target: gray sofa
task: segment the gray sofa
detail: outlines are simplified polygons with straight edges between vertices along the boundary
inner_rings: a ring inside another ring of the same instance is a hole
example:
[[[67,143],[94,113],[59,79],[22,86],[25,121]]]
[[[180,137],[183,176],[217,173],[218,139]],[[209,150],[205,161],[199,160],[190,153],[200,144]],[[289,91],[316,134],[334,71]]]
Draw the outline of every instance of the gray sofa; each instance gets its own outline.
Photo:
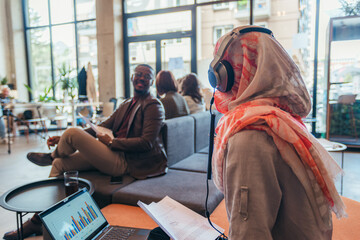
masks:
[[[162,129],[162,134],[165,148],[168,158],[168,170],[167,174],[160,176],[143,180],[137,180],[129,176],[124,176],[123,183],[114,185],[110,184],[110,176],[105,175],[95,171],[80,173],[80,177],[92,181],[95,187],[95,191],[93,196],[101,208],[112,203],[132,205],[136,206],[139,199],[148,204],[152,202],[156,202],[167,196],[172,198],[202,215],[205,215],[205,207],[207,172],[208,156],[207,152],[209,141],[210,115],[209,111],[177,118],[166,120]],[[217,189],[210,179],[209,186],[208,211],[211,213],[221,201],[223,197],[222,193]],[[217,112],[217,122],[221,115]]]

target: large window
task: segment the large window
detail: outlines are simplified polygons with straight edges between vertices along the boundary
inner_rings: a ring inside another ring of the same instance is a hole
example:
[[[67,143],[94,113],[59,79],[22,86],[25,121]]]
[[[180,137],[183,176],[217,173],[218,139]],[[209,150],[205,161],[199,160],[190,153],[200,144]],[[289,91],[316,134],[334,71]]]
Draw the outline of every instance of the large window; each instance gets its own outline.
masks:
[[[61,69],[67,71],[69,77],[76,83],[77,74],[84,66],[87,70],[87,63],[91,64],[95,78],[97,79],[97,53],[95,0],[24,0],[23,4],[25,15],[25,26],[28,56],[29,78],[29,84],[32,90],[32,99],[38,100],[40,95],[44,95],[46,89],[53,88],[48,97],[53,97],[59,100],[64,98],[64,94],[63,85],[59,83]]]
[[[132,55],[127,49],[132,42],[155,40],[153,45],[155,65],[157,71],[164,69],[174,71],[178,77],[186,71],[191,71],[197,74],[204,88],[210,88],[207,77],[207,70],[212,59],[214,47],[219,37],[236,27],[249,24],[252,15],[252,24],[270,28],[273,32],[275,37],[282,45],[298,66],[309,91],[313,102],[313,108],[305,122],[315,136],[325,136],[326,126],[326,98],[325,59],[326,40],[328,33],[329,18],[343,16],[356,13],[355,5],[359,0],[266,0],[253,0],[251,5],[251,0],[224,1],[214,0],[170,0],[166,1],[154,0],[124,0],[124,22],[128,22],[124,32],[125,65]],[[334,44],[332,55],[332,68],[336,74],[347,64],[357,70],[359,66],[359,59],[357,51],[349,51],[353,54],[351,58],[347,58],[341,46],[338,52]],[[168,55],[166,50],[164,56],[159,48],[171,50],[171,57],[168,64],[163,64]],[[192,56],[189,63],[186,58],[188,54]],[[176,38],[183,44],[177,46]],[[153,26],[147,22],[157,22]],[[164,24],[158,24],[159,18]],[[346,49],[356,48],[352,45]],[[178,66],[179,69],[170,69]],[[190,39],[186,44],[185,39]],[[334,88],[340,86],[334,84]],[[359,93],[356,99],[360,99]],[[251,7],[253,11],[250,15]]]
[[[124,20],[127,26],[124,33],[125,38],[125,61],[133,57],[132,52],[128,50],[132,42],[152,40],[156,40],[156,44],[154,44],[155,54],[161,64],[155,64],[157,71],[164,69],[173,71],[178,79],[191,71],[197,74],[204,88],[210,88],[207,78],[208,67],[213,57],[212,53],[216,42],[221,36],[239,26],[248,25],[250,21],[250,0],[229,1],[203,0],[184,1],[175,0],[171,1],[143,0],[124,0]],[[253,0],[253,6],[254,24],[272,29],[277,39],[284,47],[299,66],[309,87],[312,88],[312,68],[309,55],[312,39],[309,23],[311,20],[312,12],[305,16],[303,12],[311,12],[309,0],[301,1],[301,9],[299,9],[300,0]],[[186,60],[189,55],[196,57],[195,63],[191,63],[192,59]],[[162,59],[170,57],[169,53],[173,54],[170,60]],[[165,55],[160,52],[169,49]],[[169,60],[171,64],[162,64]],[[181,46],[174,39],[182,42]],[[159,47],[163,50],[155,50]]]

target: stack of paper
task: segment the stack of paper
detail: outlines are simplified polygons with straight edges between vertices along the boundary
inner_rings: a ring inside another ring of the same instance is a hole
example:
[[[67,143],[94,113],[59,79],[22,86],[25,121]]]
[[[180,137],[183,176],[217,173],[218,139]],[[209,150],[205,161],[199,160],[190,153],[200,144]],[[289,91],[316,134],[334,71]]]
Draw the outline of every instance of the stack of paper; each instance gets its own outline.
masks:
[[[138,205],[174,240],[191,240],[195,239],[200,240],[215,240],[220,234],[214,229],[210,225],[206,218],[198,214],[174,200],[167,196],[157,203],[152,202],[152,203],[148,205],[138,200]],[[222,229],[214,224],[214,225],[219,231],[223,232],[223,229]]]

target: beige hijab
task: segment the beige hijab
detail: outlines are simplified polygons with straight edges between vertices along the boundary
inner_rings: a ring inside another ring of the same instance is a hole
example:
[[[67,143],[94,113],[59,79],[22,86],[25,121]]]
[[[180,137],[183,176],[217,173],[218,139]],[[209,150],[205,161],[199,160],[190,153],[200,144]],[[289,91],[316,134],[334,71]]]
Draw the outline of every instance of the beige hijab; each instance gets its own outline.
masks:
[[[296,65],[283,48],[274,38],[268,34],[256,32],[251,32],[234,39],[223,55],[223,59],[228,61],[234,69],[235,82],[230,92],[223,93],[216,90],[215,97],[215,106],[223,115],[218,124],[213,157],[214,181],[217,187],[223,191],[223,167],[228,139],[238,132],[246,129],[264,131],[272,137],[283,159],[287,163],[304,187],[311,203],[325,225],[329,225],[329,218],[324,210],[329,207],[340,217],[346,215],[344,205],[334,185],[333,179],[342,170],[322,146],[308,131],[302,122],[300,117],[304,117],[309,113],[311,106],[310,97]],[[225,36],[223,36],[218,42],[215,48],[216,53]],[[237,32],[240,28],[232,30]]]

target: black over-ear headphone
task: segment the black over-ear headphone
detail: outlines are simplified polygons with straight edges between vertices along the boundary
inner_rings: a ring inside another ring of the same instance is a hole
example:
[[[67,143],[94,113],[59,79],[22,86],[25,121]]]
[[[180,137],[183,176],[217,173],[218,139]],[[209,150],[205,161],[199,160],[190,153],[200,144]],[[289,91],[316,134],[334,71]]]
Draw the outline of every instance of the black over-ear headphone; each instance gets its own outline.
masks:
[[[220,45],[218,50],[214,58],[210,64],[208,72],[208,77],[211,87],[215,88],[221,92],[225,92],[229,91],[232,87],[234,83],[234,73],[233,69],[231,65],[227,60],[221,60],[226,50],[230,45],[233,40],[243,34],[250,32],[259,32],[266,33],[273,36],[272,31],[266,28],[255,26],[257,27],[248,27],[235,31],[231,32],[231,34],[225,37],[225,38]]]

